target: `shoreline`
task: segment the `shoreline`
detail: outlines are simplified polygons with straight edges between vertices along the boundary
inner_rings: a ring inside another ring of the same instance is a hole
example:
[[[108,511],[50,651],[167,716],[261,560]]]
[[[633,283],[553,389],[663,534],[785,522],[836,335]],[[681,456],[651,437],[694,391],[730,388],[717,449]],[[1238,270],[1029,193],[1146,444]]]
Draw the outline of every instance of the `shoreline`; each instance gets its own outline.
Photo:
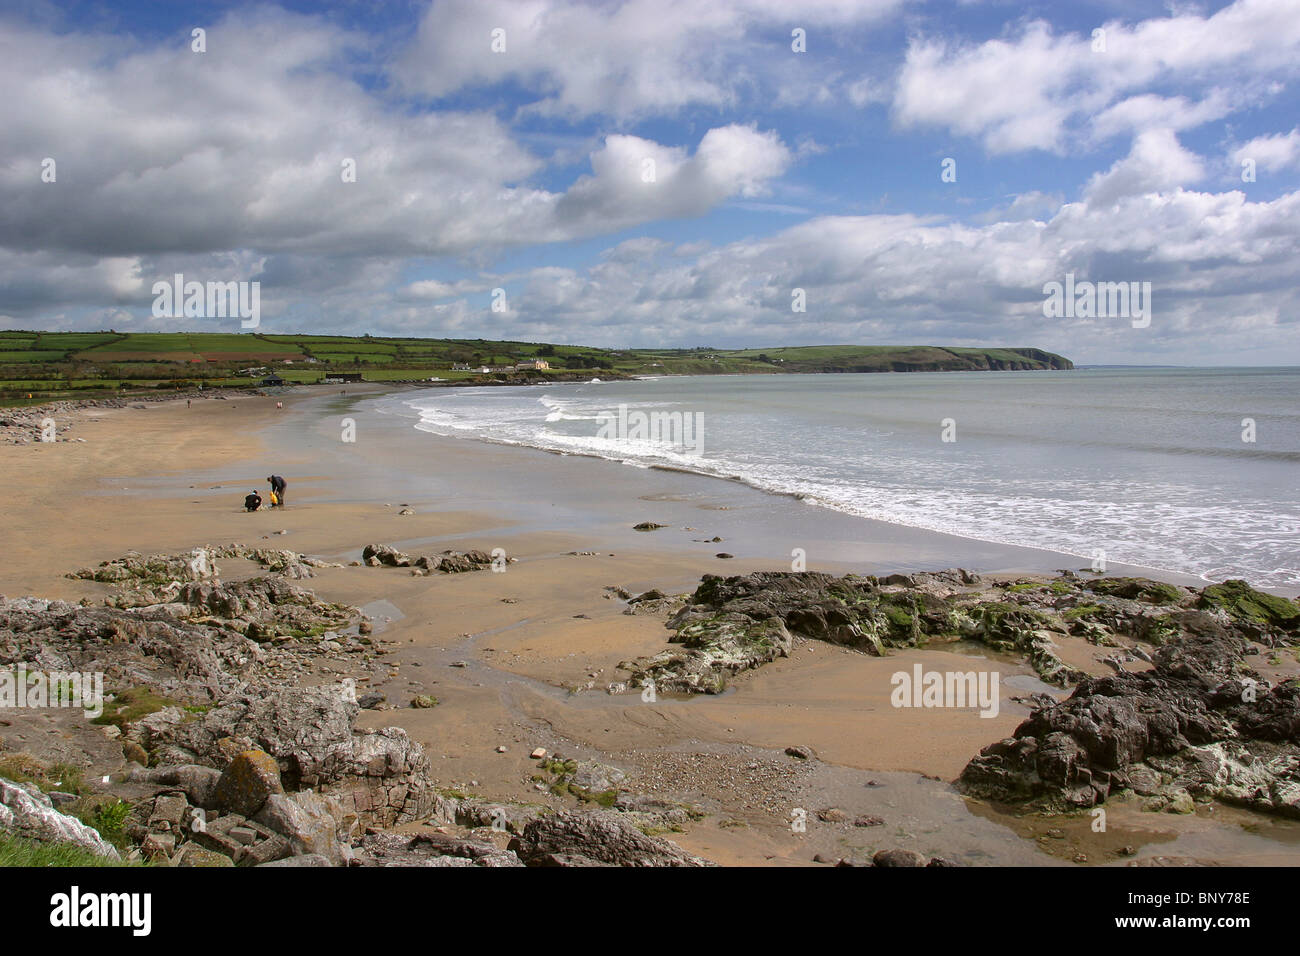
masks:
[[[87,411],[69,433],[86,441],[5,450],[19,511],[0,579],[1,593],[100,602],[106,587],[64,575],[133,550],[149,554],[227,542],[297,551],[346,564],[369,542],[413,551],[500,547],[519,560],[505,572],[418,577],[394,568],[320,568],[308,586],[324,599],[361,607],[393,650],[364,686],[389,702],[359,715],[357,729],[402,728],[427,749],[437,786],[497,800],[557,802],[534,788],[533,747],[621,766],[641,793],[699,800],[710,814],[671,838],[687,850],[722,863],[807,865],[813,853],[835,853],[845,835],[831,827],[796,838],[786,822],[790,807],[831,808],[926,826],[918,846],[997,863],[1064,863],[1031,832],[1043,824],[963,800],[947,784],[983,746],[1010,734],[1030,711],[1017,697],[1044,690],[1027,664],[967,648],[900,650],[881,660],[844,647],[800,640],[791,656],[742,675],[726,695],[649,703],[604,694],[621,661],[656,654],[668,647],[663,615],[632,613],[609,590],[689,592],[704,575],[788,569],[791,541],[807,546],[809,570],[874,574],[964,566],[1013,578],[1069,567],[1032,549],[993,545],[846,516],[731,482],[702,482],[703,477],[432,436],[412,441],[409,420],[368,407],[391,389],[328,389],[287,399],[277,396]],[[1277,841],[1300,840],[1300,825],[1267,818],[1249,840],[1203,818],[1158,818],[1116,805],[1111,814],[1118,838],[1245,860],[1284,856]],[[964,669],[977,661],[1004,674],[1002,713],[990,721],[968,713],[901,712],[889,707],[889,673],[919,664]],[[288,477],[288,509],[245,515],[238,502],[270,472]],[[1095,648],[1082,642],[1062,650],[1071,665],[1106,674]],[[223,562],[222,580],[239,582],[260,573],[245,561]],[[784,747],[809,746],[820,759],[794,770]],[[426,710],[404,706],[412,694],[435,694],[440,705]],[[668,526],[653,532],[634,531],[632,524],[653,518]],[[97,774],[121,770],[109,755],[90,769]],[[343,419],[353,419],[357,442],[341,441]],[[879,840],[880,833],[849,830],[857,844]],[[313,678],[326,684],[338,678],[323,670]],[[1061,848],[1089,838],[1081,830]]]

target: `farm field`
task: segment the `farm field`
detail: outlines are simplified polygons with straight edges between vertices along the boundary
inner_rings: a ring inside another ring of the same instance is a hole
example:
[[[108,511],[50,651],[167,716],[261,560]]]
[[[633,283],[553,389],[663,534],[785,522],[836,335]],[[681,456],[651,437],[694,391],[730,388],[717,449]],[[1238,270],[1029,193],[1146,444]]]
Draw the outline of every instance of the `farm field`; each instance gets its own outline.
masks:
[[[150,389],[254,387],[273,374],[292,384],[319,383],[334,373],[360,374],[366,381],[469,383],[551,381],[671,374],[742,374],[1062,368],[1073,367],[1067,358],[1033,349],[987,349],[922,346],[816,346],[729,350],[709,349],[601,349],[596,347],[479,339],[432,339],[248,333],[200,333],[45,332],[16,330],[0,332],[0,404],[23,404],[63,397],[118,394]],[[551,368],[516,370],[515,364],[543,358]]]

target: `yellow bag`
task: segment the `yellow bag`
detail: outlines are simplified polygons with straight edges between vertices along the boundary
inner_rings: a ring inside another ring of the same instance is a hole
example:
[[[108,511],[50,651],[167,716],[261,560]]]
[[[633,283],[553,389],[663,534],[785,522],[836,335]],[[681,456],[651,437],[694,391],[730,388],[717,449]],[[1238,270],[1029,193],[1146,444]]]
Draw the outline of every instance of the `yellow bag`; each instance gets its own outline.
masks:
[[[277,496],[273,490],[269,495],[270,506],[274,507],[278,505],[278,500]]]

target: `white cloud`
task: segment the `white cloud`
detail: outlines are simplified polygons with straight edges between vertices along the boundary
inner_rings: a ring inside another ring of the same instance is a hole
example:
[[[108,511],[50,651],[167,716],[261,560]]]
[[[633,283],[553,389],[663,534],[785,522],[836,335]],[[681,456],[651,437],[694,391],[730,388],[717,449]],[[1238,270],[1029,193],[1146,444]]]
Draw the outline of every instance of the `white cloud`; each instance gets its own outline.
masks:
[[[834,69],[814,51],[828,51],[835,42],[834,30],[851,25],[870,24],[894,14],[904,0],[802,0],[795,8],[779,0],[624,0],[608,3],[567,3],[560,0],[440,0],[427,6],[414,43],[397,59],[396,76],[407,90],[442,98],[462,90],[511,82],[539,91],[534,107],[538,112],[576,117],[600,114],[623,118],[671,114],[687,106],[734,107],[744,91],[766,81],[776,97],[787,95],[792,81],[804,87],[800,97],[816,97],[817,82],[790,75],[792,70]],[[806,30],[811,52],[796,64],[789,33],[797,26]],[[493,52],[493,30],[504,30],[505,52]]]
[[[505,247],[589,237],[659,219],[698,216],[733,197],[757,197],[791,165],[791,153],[774,132],[726,124],[703,132],[694,151],[631,136],[609,136],[589,156],[592,169],[565,190],[532,184],[546,171],[542,160],[521,146],[500,119],[482,112],[414,112],[382,99],[339,67],[364,41],[321,20],[259,8],[209,25],[207,54],[191,53],[186,36],[152,47],[115,45],[108,40],[11,26],[0,32],[0,120],[7,146],[0,172],[0,245],[13,250],[63,252],[65,264],[102,256],[91,277],[68,288],[97,287],[114,303],[149,286],[145,279],[185,266],[199,272],[247,268],[255,258],[268,270],[265,285],[313,283],[322,291],[374,270],[365,263],[415,256],[486,257]],[[60,300],[57,283],[13,277],[11,291],[35,309],[42,290]],[[656,182],[641,182],[642,159],[656,161]],[[56,161],[55,182],[41,181],[43,158]],[[344,181],[345,164],[355,163],[355,182]]]
[[[1266,135],[1255,138],[1232,151],[1231,157],[1235,166],[1239,169],[1244,161],[1253,160],[1256,166],[1270,172],[1276,172],[1287,168],[1300,166],[1300,127],[1286,134]]]
[[[1271,89],[1270,82],[1300,76],[1300,19],[1291,0],[1239,0],[1208,17],[1190,11],[1128,25],[1118,21],[1105,23],[1105,52],[1094,50],[1091,34],[1058,34],[1044,21],[1027,22],[1016,35],[972,45],[918,36],[910,44],[894,95],[894,115],[901,126],[939,125],[965,136],[979,137],[992,154],[1034,149],[1061,153],[1085,143],[1090,135],[1115,135],[1147,123],[1182,129],[1255,104]],[[1173,81],[1206,90],[1198,102],[1160,96],[1151,87]],[[1091,134],[1084,127],[1093,117],[1097,118]]]
[[[1083,193],[1091,205],[1098,207],[1112,205],[1123,197],[1174,188],[1195,182],[1204,176],[1204,170],[1199,157],[1181,146],[1172,130],[1154,129],[1139,134],[1135,140],[1129,155],[1118,161],[1107,172],[1093,174]]]

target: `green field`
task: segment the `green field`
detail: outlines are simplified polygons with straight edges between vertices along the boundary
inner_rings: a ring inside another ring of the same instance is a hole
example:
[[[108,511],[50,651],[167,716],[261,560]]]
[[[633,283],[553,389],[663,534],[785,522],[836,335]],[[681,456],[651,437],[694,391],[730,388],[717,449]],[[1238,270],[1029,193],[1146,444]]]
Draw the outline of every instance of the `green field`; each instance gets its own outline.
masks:
[[[592,377],[618,378],[636,375],[992,370],[1072,368],[1068,358],[1035,349],[989,348],[946,348],[934,346],[810,346],[728,350],[706,348],[610,350],[584,346],[476,339],[434,339],[243,333],[201,333],[37,332],[23,330],[0,332],[0,404],[21,404],[72,396],[115,394],[150,389],[253,387],[267,374],[276,374],[293,383],[319,383],[331,372],[360,373],[364,380],[380,382],[441,380],[458,382],[583,380]],[[479,373],[479,367],[508,367],[536,357],[546,358],[551,369]],[[471,370],[453,369],[453,364],[468,364]]]

